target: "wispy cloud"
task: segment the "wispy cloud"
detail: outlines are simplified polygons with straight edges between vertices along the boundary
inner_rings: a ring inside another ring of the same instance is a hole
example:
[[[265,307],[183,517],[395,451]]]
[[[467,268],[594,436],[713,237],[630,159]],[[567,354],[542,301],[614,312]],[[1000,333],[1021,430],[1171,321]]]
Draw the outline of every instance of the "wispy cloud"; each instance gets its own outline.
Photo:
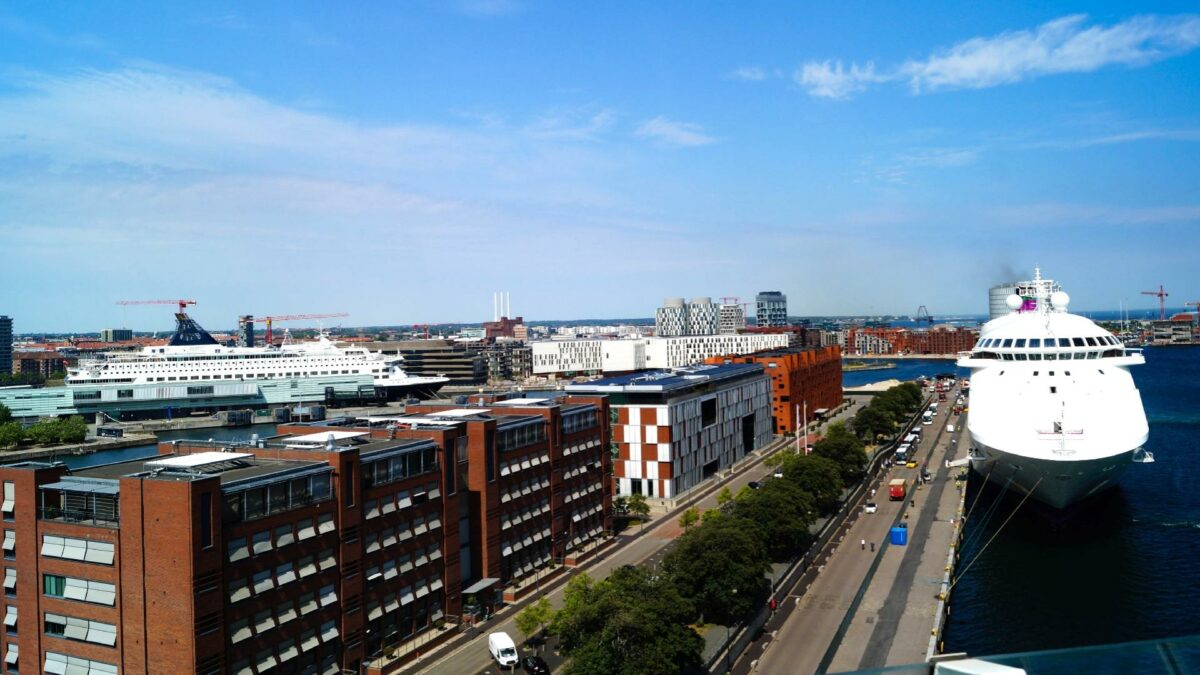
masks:
[[[1200,15],[1134,17],[1110,26],[1088,25],[1086,14],[1061,17],[1030,30],[1008,31],[992,37],[974,37],[920,60],[910,60],[884,72],[877,72],[873,63],[844,67],[840,61],[809,61],[796,72],[795,80],[813,96],[843,100],[875,83],[906,82],[914,94],[949,89],[977,89],[1009,84],[1052,74],[1091,72],[1109,66],[1140,67],[1189,52],[1200,46]]]
[[[768,78],[768,74],[763,68],[755,66],[748,66],[746,67],[740,67],[734,70],[729,76],[732,79],[747,81],[762,81]]]
[[[635,132],[638,136],[651,139],[674,146],[690,147],[707,145],[716,142],[716,138],[705,133],[699,124],[673,121],[663,116],[659,116],[644,122],[638,126]]]
[[[1082,138],[1052,140],[1029,143],[1025,147],[1034,148],[1061,148],[1068,149],[1120,144],[1147,141],[1171,141],[1194,142],[1200,141],[1200,129],[1144,129]]]
[[[795,73],[794,80],[806,89],[812,96],[837,99],[847,98],[866,89],[871,84],[884,81],[887,79],[876,73],[874,63],[870,61],[864,65],[852,64],[846,69],[841,61],[807,62]]]
[[[618,117],[615,111],[607,108],[596,110],[594,105],[574,108],[558,108],[542,114],[532,123],[525,127],[525,131],[535,137],[549,139],[580,140],[595,140],[612,129]]]

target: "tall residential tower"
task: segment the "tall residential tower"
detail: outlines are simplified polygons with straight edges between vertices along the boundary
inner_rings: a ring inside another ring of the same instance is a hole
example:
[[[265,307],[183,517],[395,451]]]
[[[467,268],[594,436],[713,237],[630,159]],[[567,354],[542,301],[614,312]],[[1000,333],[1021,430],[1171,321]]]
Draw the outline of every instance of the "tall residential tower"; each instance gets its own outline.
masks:
[[[765,291],[759,293],[756,298],[756,322],[759,327],[779,327],[788,325],[787,302],[786,295],[778,291]]]

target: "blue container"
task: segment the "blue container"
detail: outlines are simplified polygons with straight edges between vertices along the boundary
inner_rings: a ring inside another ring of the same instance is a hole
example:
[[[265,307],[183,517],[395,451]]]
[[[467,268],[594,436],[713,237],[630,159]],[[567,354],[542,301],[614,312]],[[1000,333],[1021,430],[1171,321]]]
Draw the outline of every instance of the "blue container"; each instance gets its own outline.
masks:
[[[908,532],[907,528],[901,527],[894,527],[890,529],[890,544],[901,546],[906,545],[908,536]]]

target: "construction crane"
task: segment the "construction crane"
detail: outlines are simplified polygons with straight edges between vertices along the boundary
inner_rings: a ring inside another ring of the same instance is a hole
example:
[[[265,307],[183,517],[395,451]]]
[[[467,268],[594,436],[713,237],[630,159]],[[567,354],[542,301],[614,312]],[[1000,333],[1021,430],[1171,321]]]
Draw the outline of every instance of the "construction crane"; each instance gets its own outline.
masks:
[[[413,324],[412,328],[415,334],[421,329],[425,330],[424,331],[424,338],[428,340],[430,335],[429,330],[429,324]]]
[[[194,305],[198,303],[194,300],[127,300],[117,301],[116,304],[124,306],[135,305],[166,304],[177,304],[179,307],[179,313],[185,313],[186,305]]]
[[[1165,311],[1165,298],[1168,297],[1168,293],[1164,289],[1161,283],[1159,289],[1156,291],[1142,291],[1141,294],[1154,296],[1158,297],[1160,305],[1160,320],[1166,320]]]
[[[918,323],[924,322],[932,326],[934,322],[934,318],[930,314],[925,305],[921,305],[918,309],[914,321]]]
[[[305,320],[331,318],[346,317],[350,314],[342,312],[342,313],[309,314],[295,315],[277,315],[273,316],[257,317],[253,319],[254,322],[266,324],[266,331],[265,338],[268,345],[273,344],[273,323],[277,321],[282,321]]]

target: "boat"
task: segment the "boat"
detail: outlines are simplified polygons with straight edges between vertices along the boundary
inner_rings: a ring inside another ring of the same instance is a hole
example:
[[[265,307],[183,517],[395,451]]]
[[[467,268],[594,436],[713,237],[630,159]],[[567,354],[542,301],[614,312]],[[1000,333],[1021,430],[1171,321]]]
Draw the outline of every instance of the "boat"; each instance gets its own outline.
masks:
[[[186,313],[176,313],[176,329],[166,345],[145,347],[135,352],[106,352],[81,361],[77,366],[69,369],[64,384],[70,388],[93,388],[111,385],[151,385],[170,386],[185,382],[193,389],[216,383],[276,383],[284,381],[299,383],[309,380],[333,376],[368,377],[379,395],[390,400],[432,397],[449,379],[444,377],[418,377],[409,375],[402,369],[403,358],[398,355],[386,355],[355,346],[338,346],[324,331],[312,342],[286,342],[280,346],[242,347],[222,345]]]
[[[961,355],[957,365],[970,369],[970,408],[971,469],[1003,489],[1010,489],[1060,510],[1114,485],[1131,463],[1154,461],[1142,447],[1148,438],[1148,425],[1141,397],[1128,368],[1146,363],[1141,349],[1127,347],[1121,340],[1085,317],[1068,313],[1069,296],[1042,277],[1039,268],[1033,280],[1016,284],[1016,292],[1006,299],[1012,312],[984,324],[974,349]]]

